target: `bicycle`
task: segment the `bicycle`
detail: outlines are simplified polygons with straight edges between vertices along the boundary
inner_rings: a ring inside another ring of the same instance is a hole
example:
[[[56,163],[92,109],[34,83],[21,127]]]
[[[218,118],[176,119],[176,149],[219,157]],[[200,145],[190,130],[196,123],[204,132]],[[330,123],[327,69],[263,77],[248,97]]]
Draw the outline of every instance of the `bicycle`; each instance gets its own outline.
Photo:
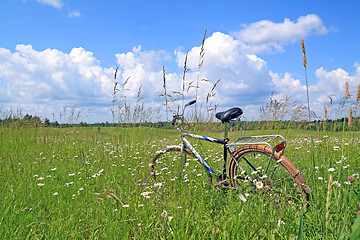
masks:
[[[260,192],[272,197],[274,201],[289,204],[299,203],[307,205],[311,191],[302,175],[295,165],[286,157],[283,154],[286,147],[286,139],[280,135],[246,136],[238,137],[234,142],[230,143],[228,137],[229,123],[244,113],[239,107],[231,108],[223,112],[216,113],[216,118],[225,124],[224,139],[213,138],[185,132],[184,129],[184,113],[186,108],[197,101],[193,100],[185,105],[180,115],[175,115],[172,122],[173,126],[177,120],[181,120],[181,145],[168,146],[157,151],[153,157],[150,164],[151,174],[157,182],[164,183],[167,181],[174,181],[180,177],[187,165],[187,156],[195,158],[205,168],[208,173],[208,181],[212,183],[212,178],[218,179],[215,186],[221,186],[224,188],[239,189],[244,192]],[[215,171],[211,168],[208,162],[195,148],[186,137],[203,140],[210,142],[223,145],[223,158],[221,174],[217,175]],[[229,164],[227,169],[227,164],[228,154],[230,158]]]

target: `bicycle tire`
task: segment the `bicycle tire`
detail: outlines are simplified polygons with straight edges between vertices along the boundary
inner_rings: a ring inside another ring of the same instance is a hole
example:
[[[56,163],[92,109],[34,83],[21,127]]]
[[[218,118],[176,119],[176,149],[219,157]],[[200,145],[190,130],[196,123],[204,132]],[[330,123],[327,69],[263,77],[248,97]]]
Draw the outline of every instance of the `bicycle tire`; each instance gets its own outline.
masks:
[[[198,164],[197,160],[193,153],[188,149],[184,148],[183,150],[186,156],[186,162],[181,163],[181,146],[169,146],[156,152],[151,161],[150,168],[151,174],[156,182],[160,183],[164,183],[174,181],[178,179],[184,180],[185,182],[190,180],[194,176],[192,175],[197,175],[196,179],[199,179],[198,175],[199,177],[204,171],[202,165]],[[207,178],[208,182],[212,182],[209,176]],[[195,162],[190,162],[191,158],[197,161]],[[199,166],[202,170],[195,170]]]
[[[233,153],[236,161],[232,158],[229,164],[229,170],[230,180],[232,187],[247,190],[260,192],[264,193],[278,203],[291,204],[298,204],[307,207],[309,200],[309,195],[311,191],[302,175],[295,165],[286,157],[280,152],[274,152],[268,168],[266,168],[273,150],[267,145],[244,145]]]

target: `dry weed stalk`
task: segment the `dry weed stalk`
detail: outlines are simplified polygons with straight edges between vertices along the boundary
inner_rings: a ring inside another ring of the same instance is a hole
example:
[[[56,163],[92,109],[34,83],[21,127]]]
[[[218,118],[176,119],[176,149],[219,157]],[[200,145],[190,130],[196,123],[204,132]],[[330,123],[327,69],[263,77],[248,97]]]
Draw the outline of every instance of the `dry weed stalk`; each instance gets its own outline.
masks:
[[[359,83],[356,95],[356,101],[360,101],[360,85]]]
[[[328,107],[324,106],[324,121],[327,121],[327,108]]]
[[[169,120],[168,117],[168,98],[166,86],[166,79],[165,68],[163,65],[163,84],[164,92],[163,96],[165,101],[165,108],[167,122]]]
[[[204,48],[205,44],[207,30],[205,30],[204,36],[202,42],[202,44],[200,49],[200,53],[198,66],[197,75],[196,92],[196,98],[195,98],[197,101],[198,97],[199,82],[200,76],[200,69],[203,64],[204,60],[205,50]],[[197,102],[195,105],[195,119],[197,119]]]
[[[327,194],[325,210],[325,228],[327,231],[329,219],[329,207],[331,203],[331,187],[333,183],[332,182],[332,174],[329,175],[328,185]]]
[[[124,205],[124,204],[120,199],[115,193],[116,193],[116,190],[112,189],[106,189],[101,191],[104,196],[110,199],[114,199],[116,203],[116,199],[123,207]],[[103,200],[102,198],[98,197],[94,199],[96,200],[96,202],[100,204],[102,203],[99,201]]]

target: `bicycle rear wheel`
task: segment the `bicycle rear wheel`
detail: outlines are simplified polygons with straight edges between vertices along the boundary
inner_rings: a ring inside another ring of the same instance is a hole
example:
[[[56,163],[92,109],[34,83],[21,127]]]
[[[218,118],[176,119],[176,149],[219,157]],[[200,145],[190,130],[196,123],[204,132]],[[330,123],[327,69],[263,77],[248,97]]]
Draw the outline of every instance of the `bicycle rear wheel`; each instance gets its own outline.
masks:
[[[229,172],[231,184],[234,188],[238,188],[245,192],[257,192],[264,193],[269,199],[271,201],[282,204],[297,204],[307,206],[311,189],[308,187],[304,178],[294,164],[287,158],[279,152],[275,152],[270,160],[272,149],[266,145],[246,145],[235,151],[234,155],[235,159],[231,158],[229,165]]]

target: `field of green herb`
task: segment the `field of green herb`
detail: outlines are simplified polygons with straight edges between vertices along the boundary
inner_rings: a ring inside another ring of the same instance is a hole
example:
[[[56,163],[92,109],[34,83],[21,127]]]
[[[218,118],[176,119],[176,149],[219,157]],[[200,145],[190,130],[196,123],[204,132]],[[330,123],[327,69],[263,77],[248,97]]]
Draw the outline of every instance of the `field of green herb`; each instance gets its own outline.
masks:
[[[345,239],[349,237],[358,238],[360,230],[360,178],[359,132],[341,132],[335,133],[295,131],[295,130],[279,132],[287,138],[288,144],[285,154],[300,169],[308,184],[313,189],[308,209],[290,204],[285,207],[278,207],[258,194],[245,195],[235,190],[227,190],[219,189],[207,184],[204,169],[191,160],[189,178],[159,184],[150,175],[149,163],[152,155],[159,149],[167,145],[179,144],[178,131],[138,127],[140,128],[100,128],[59,129],[51,128],[26,128],[22,129],[0,128],[0,239],[181,239]],[[216,169],[220,169],[222,152],[221,147],[195,141],[197,148],[208,157],[209,164]],[[259,132],[230,132],[230,139],[246,134],[259,134]],[[222,133],[214,133],[202,132],[206,135],[220,138]]]

